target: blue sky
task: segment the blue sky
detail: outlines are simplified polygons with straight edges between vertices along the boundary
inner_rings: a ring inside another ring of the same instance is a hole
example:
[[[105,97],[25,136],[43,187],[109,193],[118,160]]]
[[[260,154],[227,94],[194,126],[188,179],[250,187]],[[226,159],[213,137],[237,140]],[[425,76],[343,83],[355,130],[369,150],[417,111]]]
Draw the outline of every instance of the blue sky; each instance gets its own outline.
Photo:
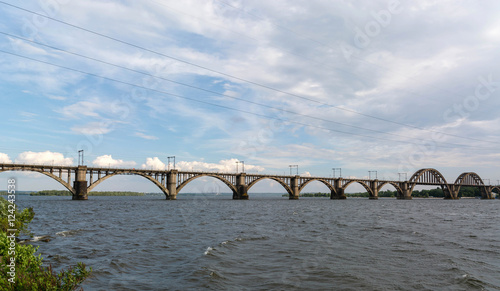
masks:
[[[437,168],[451,182],[463,172],[473,171],[494,183],[499,179],[500,71],[499,64],[500,26],[498,1],[465,2],[447,1],[284,1],[198,0],[176,1],[79,1],[54,0],[50,1],[3,1],[0,5],[0,105],[1,123],[0,162],[77,164],[79,150],[84,148],[86,165],[164,169],[168,156],[176,156],[177,167],[184,170],[236,171],[236,161],[245,161],[245,171],[252,173],[289,173],[289,165],[298,165],[301,175],[332,176],[332,168],[342,168],[342,176],[367,177],[368,171],[377,170],[379,178],[398,179],[398,172],[411,174],[421,168]],[[96,190],[156,191],[155,187],[140,178],[116,177],[102,184]],[[38,175],[17,173],[26,190],[60,188],[56,183]],[[278,188],[270,182],[262,182],[256,190],[263,191]],[[308,191],[325,190],[324,186],[312,184]],[[12,174],[2,173],[0,177],[5,180]]]

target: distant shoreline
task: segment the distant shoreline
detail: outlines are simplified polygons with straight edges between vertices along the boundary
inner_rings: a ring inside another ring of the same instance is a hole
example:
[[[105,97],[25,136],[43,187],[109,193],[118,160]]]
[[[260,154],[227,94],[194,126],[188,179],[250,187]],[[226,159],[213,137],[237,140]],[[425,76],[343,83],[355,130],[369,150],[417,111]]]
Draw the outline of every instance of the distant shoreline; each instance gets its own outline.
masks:
[[[138,192],[126,191],[97,191],[95,192],[90,192],[89,191],[88,196],[144,196],[149,193]],[[62,190],[45,190],[41,191],[38,191],[29,193],[30,196],[72,196],[72,193],[68,191]]]
[[[329,197],[332,195],[329,193],[323,193],[320,192],[316,193],[302,193],[298,196],[300,197]],[[369,198],[369,194],[367,193],[347,193],[349,194],[345,194],[347,198]],[[444,199],[444,197],[427,196],[412,196],[412,199]],[[481,197],[479,196],[469,197],[465,196],[461,196],[460,199],[476,199]],[[394,196],[378,196],[378,198],[392,198],[396,199],[398,197]],[[287,197],[290,195],[288,194],[282,194],[282,197]]]

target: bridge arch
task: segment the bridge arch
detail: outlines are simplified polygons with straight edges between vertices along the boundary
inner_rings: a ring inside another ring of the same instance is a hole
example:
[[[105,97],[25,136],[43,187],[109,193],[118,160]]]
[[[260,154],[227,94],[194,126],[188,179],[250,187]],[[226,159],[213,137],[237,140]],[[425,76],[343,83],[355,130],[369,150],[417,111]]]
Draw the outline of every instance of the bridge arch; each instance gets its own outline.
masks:
[[[353,180],[355,181],[351,181],[342,186],[342,188],[344,191],[348,188],[347,187],[354,183],[358,183],[364,187],[369,194],[370,197],[374,197],[372,189],[365,183],[363,181],[359,181]]]
[[[492,192],[494,192],[498,195],[500,195],[500,186],[494,186],[496,187],[492,187]]]
[[[327,181],[323,179],[318,178],[314,178],[307,181],[301,185],[299,187],[299,194],[309,183],[317,181],[320,182],[329,188],[329,190],[335,192],[335,188]]]
[[[87,191],[87,192],[91,192],[94,188],[105,180],[106,180],[114,176],[121,175],[137,175],[145,178],[152,182],[168,197],[169,193],[167,189],[158,181],[152,177],[140,172],[137,172],[132,171],[128,172],[115,172],[102,177],[94,182],[90,185],[88,186]]]
[[[473,186],[484,186],[484,182],[483,181],[478,174],[477,174],[473,172],[466,172],[464,173],[463,173],[457,178],[455,182],[456,192],[460,192],[459,191],[463,184],[464,185]]]
[[[40,173],[49,177],[57,181],[58,182],[74,195],[76,193],[74,188],[68,183],[62,179],[53,174],[49,172],[46,172],[40,169],[35,168],[31,168],[27,169],[24,168],[20,169],[13,168],[9,169],[6,169],[0,170],[0,173],[4,172],[13,171],[20,171],[35,172]]]
[[[215,174],[205,173],[201,173],[201,174],[193,176],[188,179],[187,179],[177,186],[176,190],[177,194],[181,191],[181,189],[185,187],[187,184],[196,179],[202,177],[211,177],[215,178],[219,180],[228,186],[233,193],[236,193],[237,191],[236,187],[229,181],[222,177]]]
[[[248,184],[247,191],[251,189],[256,183],[263,180],[268,179],[278,182],[281,186],[283,186],[289,195],[289,196],[293,196],[293,192],[291,188],[283,181],[276,177],[261,177],[259,178],[254,180]]]
[[[446,180],[442,174],[437,170],[432,168],[424,168],[426,169],[421,169],[414,173],[411,177],[409,181],[409,182],[411,186],[410,193],[415,189],[416,183],[427,183],[440,184],[443,190],[443,191],[448,190],[449,186]]]
[[[378,186],[377,191],[380,192],[384,186],[389,184],[393,186],[396,190],[398,193],[398,197],[402,197],[404,196],[403,192],[401,188],[397,183],[388,181],[382,183]]]

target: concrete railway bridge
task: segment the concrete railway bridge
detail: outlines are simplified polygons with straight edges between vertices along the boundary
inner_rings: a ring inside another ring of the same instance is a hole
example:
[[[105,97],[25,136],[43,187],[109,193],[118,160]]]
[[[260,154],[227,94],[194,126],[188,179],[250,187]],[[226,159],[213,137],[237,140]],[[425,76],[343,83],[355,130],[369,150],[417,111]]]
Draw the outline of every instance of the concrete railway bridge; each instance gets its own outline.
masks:
[[[378,199],[378,194],[384,186],[391,184],[398,193],[398,199],[412,199],[412,193],[416,185],[440,186],[445,194],[445,199],[459,199],[458,193],[461,187],[477,187],[481,189],[482,199],[493,199],[493,192],[500,193],[500,186],[485,185],[482,179],[475,172],[467,172],[460,175],[452,184],[447,182],[443,175],[435,169],[429,168],[419,170],[413,174],[408,181],[396,181],[372,179],[339,178],[323,177],[305,177],[297,175],[272,175],[236,173],[203,172],[167,170],[121,169],[80,166],[76,167],[47,165],[0,164],[0,172],[13,171],[27,171],[41,173],[59,182],[72,193],[73,200],[87,200],[89,192],[102,182],[107,179],[117,175],[135,175],[143,177],[155,184],[165,195],[167,200],[175,200],[179,192],[192,181],[201,177],[213,177],[225,183],[233,194],[233,199],[248,199],[248,191],[257,183],[262,180],[268,179],[276,181],[287,191],[290,199],[298,199],[300,193],[305,186],[312,182],[317,181],[323,183],[331,192],[331,199],[346,199],[345,190],[352,184],[357,183],[364,187],[369,194],[371,199]]]

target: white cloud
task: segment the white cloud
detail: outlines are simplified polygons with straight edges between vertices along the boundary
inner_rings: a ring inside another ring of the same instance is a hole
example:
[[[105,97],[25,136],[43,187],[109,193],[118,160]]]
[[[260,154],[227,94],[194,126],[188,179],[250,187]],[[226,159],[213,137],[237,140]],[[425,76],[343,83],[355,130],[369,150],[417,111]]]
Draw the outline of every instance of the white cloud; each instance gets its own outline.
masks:
[[[198,161],[190,161],[192,162],[183,161],[177,162],[175,166],[177,170],[184,171],[226,172],[230,172],[232,173],[236,172],[236,165],[237,159],[231,159],[227,160],[222,160],[217,163],[209,163]],[[152,158],[147,158],[145,164],[142,164],[142,168],[145,169],[163,170],[168,169],[167,165],[163,162],[157,157]],[[245,172],[261,172],[265,170],[263,167],[249,164],[244,165]],[[238,165],[238,172],[242,172],[243,166],[240,162]],[[173,161],[171,161],[170,168],[171,170],[173,167]]]
[[[39,47],[35,46],[28,42],[15,38],[8,37],[8,38],[11,43],[12,47],[16,48],[16,50],[31,54],[38,55],[47,55],[47,52],[43,49]]]
[[[208,163],[196,161],[190,162],[182,161],[177,163],[176,166],[177,169],[185,171],[204,171],[227,172],[236,172],[237,163],[240,160],[234,159],[230,159],[228,160],[222,160],[217,163]],[[243,166],[246,173],[253,172],[261,172],[265,170],[263,167],[249,164],[244,164],[238,163],[238,172],[242,172]]]
[[[155,136],[147,135],[143,133],[139,132],[136,132],[135,135],[136,136],[140,137],[144,139],[151,140],[158,140],[159,138]]]
[[[57,47],[192,85],[295,112],[300,115],[278,113],[272,110],[218,95],[205,93],[100,63],[75,57],[22,41],[10,39],[17,49],[31,57],[120,80],[240,110],[237,112],[148,92],[141,96],[136,88],[38,63],[7,56],[1,59],[2,69],[0,80],[29,95],[18,99],[16,112],[36,110],[36,124],[26,123],[19,131],[24,144],[31,135],[33,126],[44,127],[37,136],[41,145],[54,141],[74,138],[69,132],[86,135],[109,134],[120,121],[123,132],[103,141],[106,146],[138,151],[143,158],[150,156],[135,144],[142,141],[132,136],[148,140],[175,140],[184,157],[204,155],[207,160],[215,161],[234,156],[260,164],[271,172],[288,171],[289,163],[300,164],[300,169],[327,176],[332,166],[350,168],[360,176],[377,167],[398,172],[402,157],[412,157],[419,147],[389,140],[415,142],[432,141],[430,132],[381,121],[385,119],[460,136],[493,141],[495,145],[448,136],[439,141],[473,146],[463,147],[437,148],[418,160],[417,166],[428,166],[460,168],[459,160],[472,168],[498,163],[495,148],[500,138],[496,118],[499,98],[481,99],[477,109],[467,111],[464,118],[456,109],[474,105],[466,102],[480,84],[477,77],[492,75],[494,81],[499,81],[499,67],[490,65],[499,62],[497,45],[500,40],[499,1],[457,3],[450,1],[428,1],[400,4],[402,11],[391,15],[390,23],[382,26],[365,47],[353,47],[357,28],[364,29],[381,9],[387,9],[388,1],[359,0],[354,5],[340,1],[231,1],[238,10],[219,1],[192,0],[164,2],[102,1],[69,1],[54,12],[60,18],[126,41],[227,74],[223,76],[149,52],[129,47],[68,27],[59,30],[41,29],[38,36]],[[196,162],[179,162],[177,166],[189,170],[235,171],[236,165],[233,159],[214,163]],[[263,129],[272,126],[268,120],[241,112],[248,111],[291,120],[301,124],[286,124],[262,138]],[[7,10],[0,13],[12,31],[23,25],[22,17]],[[361,112],[364,116],[283,93],[290,92],[311,99]],[[144,167],[166,168],[165,164],[157,158],[149,158]],[[114,108],[112,101],[125,99],[131,108]],[[454,122],[442,120],[447,109],[453,110]],[[151,153],[164,150],[159,143],[149,143]],[[279,92],[248,84],[243,79],[279,90]],[[62,123],[47,110],[54,110],[70,124]],[[352,47],[352,55],[347,59],[342,44]],[[160,125],[164,130],[149,132],[140,130]],[[245,171],[259,171],[263,168],[245,164]],[[328,131],[324,128],[354,133],[359,136]],[[492,166],[488,172],[498,176],[499,170]],[[356,126],[350,127],[328,121],[334,121]],[[234,75],[240,79],[231,79],[226,75]],[[323,165],[321,170],[311,166]],[[239,148],[243,140],[247,146]],[[377,116],[376,120],[365,115]]]
[[[142,168],[145,169],[160,170],[164,170],[167,168],[165,163],[164,163],[157,157],[153,157],[155,158],[147,158],[145,164],[142,164]]]
[[[8,155],[4,153],[0,153],[0,163],[12,163],[12,159],[11,161]]]
[[[65,158],[63,154],[61,153],[47,151],[43,152],[35,152],[27,151],[29,152],[24,152],[18,155],[19,156],[15,159],[15,163],[26,164],[37,164],[54,165],[69,166],[73,165],[73,158]]]
[[[78,119],[84,117],[100,117],[98,112],[108,110],[106,109],[110,108],[105,106],[107,105],[97,101],[81,101],[74,104],[67,106],[63,107],[59,112],[68,118],[74,119]]]
[[[56,100],[61,101],[67,100],[67,97],[62,96],[50,95],[47,97],[52,100]]]
[[[39,115],[35,113],[22,111],[23,112],[18,113],[22,116],[25,117],[30,118],[38,116]]]
[[[106,134],[112,131],[114,126],[112,122],[104,121],[102,122],[91,122],[84,125],[76,126],[72,127],[71,130],[76,133],[80,134],[89,135],[101,135]]]
[[[111,155],[103,155],[98,157],[92,162],[94,166],[99,167],[122,167],[120,168],[134,167],[137,163],[133,161],[125,161],[118,159],[113,159]]]
[[[301,172],[300,176],[305,177],[312,177],[311,173],[307,171],[302,173]]]

